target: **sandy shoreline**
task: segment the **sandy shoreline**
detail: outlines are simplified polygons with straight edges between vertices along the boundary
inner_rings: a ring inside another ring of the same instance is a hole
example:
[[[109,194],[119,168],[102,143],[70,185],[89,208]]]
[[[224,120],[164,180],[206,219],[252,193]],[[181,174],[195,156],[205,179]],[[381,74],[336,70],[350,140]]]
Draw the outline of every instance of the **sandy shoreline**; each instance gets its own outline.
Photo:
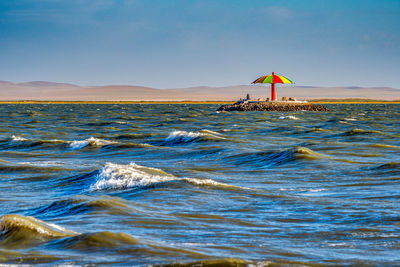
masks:
[[[47,101],[25,100],[20,101],[0,101],[0,104],[222,104],[233,104],[235,101]],[[322,100],[309,100],[309,103],[316,104],[400,104],[400,100],[392,101],[372,100],[368,99],[364,100],[358,100],[348,99],[350,100],[342,99],[326,99]]]

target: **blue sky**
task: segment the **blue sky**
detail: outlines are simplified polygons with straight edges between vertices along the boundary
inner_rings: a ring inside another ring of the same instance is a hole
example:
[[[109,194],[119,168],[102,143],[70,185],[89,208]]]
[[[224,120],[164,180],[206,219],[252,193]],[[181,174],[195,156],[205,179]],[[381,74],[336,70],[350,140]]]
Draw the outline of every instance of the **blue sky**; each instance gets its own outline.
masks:
[[[40,80],[74,83],[84,85],[127,84],[163,88],[186,87],[203,85],[218,86],[248,84],[259,76],[272,71],[282,74],[295,81],[297,85],[332,86],[386,86],[400,88],[400,0],[394,0],[248,0],[201,0],[64,0],[0,0],[0,80],[18,82]]]

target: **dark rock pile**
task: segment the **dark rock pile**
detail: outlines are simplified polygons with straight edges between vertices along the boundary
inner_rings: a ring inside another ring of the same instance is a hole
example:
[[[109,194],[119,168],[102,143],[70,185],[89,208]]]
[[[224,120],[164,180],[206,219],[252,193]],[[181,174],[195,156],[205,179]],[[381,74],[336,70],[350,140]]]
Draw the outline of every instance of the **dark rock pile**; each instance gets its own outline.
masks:
[[[233,104],[223,105],[216,110],[218,111],[328,111],[328,109],[321,105],[307,103],[285,102],[254,102],[252,103],[247,103]]]

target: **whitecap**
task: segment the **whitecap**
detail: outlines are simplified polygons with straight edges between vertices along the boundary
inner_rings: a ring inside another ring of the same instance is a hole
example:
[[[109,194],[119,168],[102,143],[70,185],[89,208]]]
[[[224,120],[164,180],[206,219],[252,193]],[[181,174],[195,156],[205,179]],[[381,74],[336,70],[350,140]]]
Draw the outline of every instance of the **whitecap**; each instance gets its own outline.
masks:
[[[18,142],[19,141],[27,141],[27,139],[23,137],[20,136],[12,135],[11,139],[14,141]]]
[[[294,116],[288,115],[290,116],[280,116],[279,119],[289,119],[294,120],[298,120],[300,119]]]
[[[134,163],[126,164],[128,165],[120,164],[116,164],[108,162],[104,167],[100,169],[99,173],[96,178],[96,182],[90,187],[90,190],[103,190],[116,189],[139,188],[144,188],[157,185],[157,184],[167,182],[185,182],[195,186],[208,186],[232,189],[249,189],[247,188],[221,183],[211,179],[187,178],[179,178],[160,169],[142,166]]]
[[[207,135],[208,134],[216,136],[220,136],[219,137],[223,135],[217,132],[205,129],[204,129],[199,132]]]
[[[357,121],[357,119],[353,118],[344,118],[345,121]]]
[[[208,179],[190,178],[183,178],[183,180],[193,185],[198,186],[205,186],[222,187],[236,189],[248,189],[250,188],[235,186],[236,185],[231,185],[215,181],[216,180]]]
[[[92,137],[91,137],[84,140],[76,141],[71,141],[70,143],[70,147],[75,150],[76,149],[80,149],[85,147],[89,145],[99,147],[110,144],[116,143],[117,142],[109,141]]]
[[[164,140],[167,143],[188,143],[201,138],[204,137],[211,137],[215,139],[225,139],[220,133],[209,130],[203,129],[205,130],[201,130],[198,132],[191,132],[176,130],[170,133],[168,137]]]
[[[194,132],[178,131],[174,131],[169,134],[169,136],[164,140],[169,141],[170,141],[174,139],[179,138],[183,139],[185,141],[190,141],[201,136],[202,136],[206,135],[200,132]]]
[[[143,187],[150,186],[157,183],[168,181],[176,179],[173,175],[168,174],[161,170],[155,168],[151,168],[138,165],[134,163],[131,163],[127,165],[110,163],[106,163],[104,167],[100,171],[98,175],[96,183],[91,186],[90,190],[115,189],[122,189],[136,187]]]

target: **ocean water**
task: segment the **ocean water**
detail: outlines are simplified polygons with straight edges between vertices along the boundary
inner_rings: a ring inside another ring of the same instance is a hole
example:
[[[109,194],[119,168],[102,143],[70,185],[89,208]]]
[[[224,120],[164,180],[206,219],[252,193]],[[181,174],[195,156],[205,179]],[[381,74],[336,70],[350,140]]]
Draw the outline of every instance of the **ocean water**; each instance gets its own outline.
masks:
[[[223,265],[227,266],[302,265],[383,265],[400,265],[400,105],[326,105],[330,112],[247,112],[217,113],[218,105],[111,105],[4,105],[0,106],[0,264],[85,265]]]

